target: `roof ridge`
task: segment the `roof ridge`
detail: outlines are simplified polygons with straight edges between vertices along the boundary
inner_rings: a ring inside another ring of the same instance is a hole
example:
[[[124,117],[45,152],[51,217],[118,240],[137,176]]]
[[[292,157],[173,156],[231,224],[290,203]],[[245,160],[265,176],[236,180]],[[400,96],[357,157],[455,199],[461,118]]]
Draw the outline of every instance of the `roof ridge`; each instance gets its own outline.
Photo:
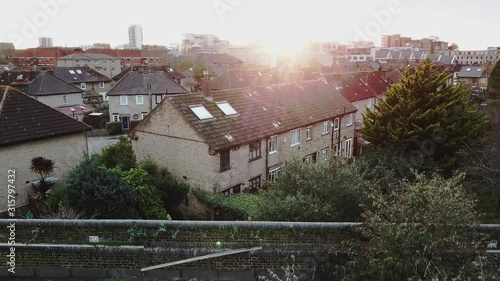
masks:
[[[0,114],[1,114],[4,102],[6,99],[10,86],[6,86],[5,89],[6,90],[2,93],[0,93],[1,97],[0,102]],[[0,88],[1,90],[1,86]]]

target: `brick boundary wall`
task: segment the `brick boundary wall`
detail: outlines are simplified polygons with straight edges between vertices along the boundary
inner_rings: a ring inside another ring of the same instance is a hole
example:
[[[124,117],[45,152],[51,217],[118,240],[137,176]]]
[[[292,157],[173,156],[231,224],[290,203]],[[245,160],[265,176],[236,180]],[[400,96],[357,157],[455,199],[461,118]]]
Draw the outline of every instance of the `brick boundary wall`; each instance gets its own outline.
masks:
[[[282,222],[188,221],[109,220],[0,220],[0,249],[5,260],[11,246],[7,244],[9,233],[7,227],[12,221],[16,223],[16,277],[55,277],[70,278],[87,277],[103,278],[107,277],[140,276],[144,277],[165,276],[169,280],[181,280],[196,273],[212,277],[203,280],[219,280],[221,274],[241,276],[237,279],[225,278],[229,280],[255,280],[254,276],[257,272],[266,273],[268,269],[276,269],[280,271],[281,267],[293,263],[309,273],[321,266],[321,262],[326,259],[328,250],[336,247],[344,240],[356,237],[361,223],[316,223]],[[150,266],[235,249],[255,247],[261,246],[262,250],[182,264],[148,272],[144,274],[139,269]],[[500,240],[500,225],[481,225],[476,228],[490,236],[491,240]],[[3,261],[0,276],[9,276]],[[90,243],[89,236],[99,236],[99,243]],[[223,244],[220,248],[215,244],[219,241]]]

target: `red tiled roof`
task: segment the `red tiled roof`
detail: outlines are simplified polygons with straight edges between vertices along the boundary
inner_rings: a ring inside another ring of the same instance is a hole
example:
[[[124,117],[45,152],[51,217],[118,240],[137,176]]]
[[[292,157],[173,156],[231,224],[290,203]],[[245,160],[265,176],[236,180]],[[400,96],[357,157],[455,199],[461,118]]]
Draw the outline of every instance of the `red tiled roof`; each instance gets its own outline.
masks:
[[[54,109],[11,87],[5,86],[0,86],[0,146],[8,145],[16,143],[74,133],[86,131],[91,129],[90,127],[61,113]]]
[[[362,80],[358,75],[350,74],[344,74],[342,78],[342,88],[340,91],[343,96],[349,101],[352,102],[362,100],[373,97],[377,96],[377,93],[364,82]]]
[[[213,101],[208,100],[200,93],[169,96],[168,100],[177,108],[184,117],[200,134],[213,149],[219,150],[261,139],[311,124],[332,119],[345,113],[355,112],[356,108],[349,102],[332,86],[319,81],[306,81],[300,85],[294,84],[281,84],[268,87],[258,87],[253,91],[247,88],[218,91],[212,91]],[[213,116],[215,120],[200,121],[189,107],[191,105],[203,105]],[[226,117],[222,111],[217,107],[216,102],[226,101],[239,113],[236,117]],[[230,142],[226,137],[228,133],[234,139]],[[279,122],[279,127],[274,125]]]

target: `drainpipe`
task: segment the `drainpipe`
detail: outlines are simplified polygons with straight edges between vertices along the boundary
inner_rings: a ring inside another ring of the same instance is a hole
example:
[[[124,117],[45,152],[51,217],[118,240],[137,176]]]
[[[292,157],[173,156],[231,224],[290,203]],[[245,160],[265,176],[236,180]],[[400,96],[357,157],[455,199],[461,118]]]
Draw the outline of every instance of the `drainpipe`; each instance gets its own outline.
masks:
[[[149,110],[148,114],[151,113],[152,109],[152,100],[151,96],[152,98],[151,91],[151,86],[150,84],[146,87],[148,87],[148,94],[149,106]]]
[[[268,156],[269,158],[269,150],[268,152],[269,146],[268,148],[269,144],[269,139],[270,139],[269,137],[267,138],[266,139],[265,145],[266,147],[265,151],[266,155],[265,159],[266,175],[266,180],[269,173],[269,164],[268,166],[269,161]]]
[[[343,114],[340,118],[339,116],[339,126],[337,142],[338,146],[339,154],[340,157],[342,155],[341,146],[341,134],[342,120],[343,116],[344,118],[345,112],[345,108],[344,106]]]

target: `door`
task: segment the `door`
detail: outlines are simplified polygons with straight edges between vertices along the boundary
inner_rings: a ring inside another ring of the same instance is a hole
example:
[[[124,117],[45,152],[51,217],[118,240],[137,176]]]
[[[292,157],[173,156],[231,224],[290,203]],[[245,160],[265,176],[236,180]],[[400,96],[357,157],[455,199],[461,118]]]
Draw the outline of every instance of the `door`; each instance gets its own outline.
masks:
[[[130,121],[130,117],[126,116],[122,116],[122,127],[124,130],[128,130],[129,129]]]

